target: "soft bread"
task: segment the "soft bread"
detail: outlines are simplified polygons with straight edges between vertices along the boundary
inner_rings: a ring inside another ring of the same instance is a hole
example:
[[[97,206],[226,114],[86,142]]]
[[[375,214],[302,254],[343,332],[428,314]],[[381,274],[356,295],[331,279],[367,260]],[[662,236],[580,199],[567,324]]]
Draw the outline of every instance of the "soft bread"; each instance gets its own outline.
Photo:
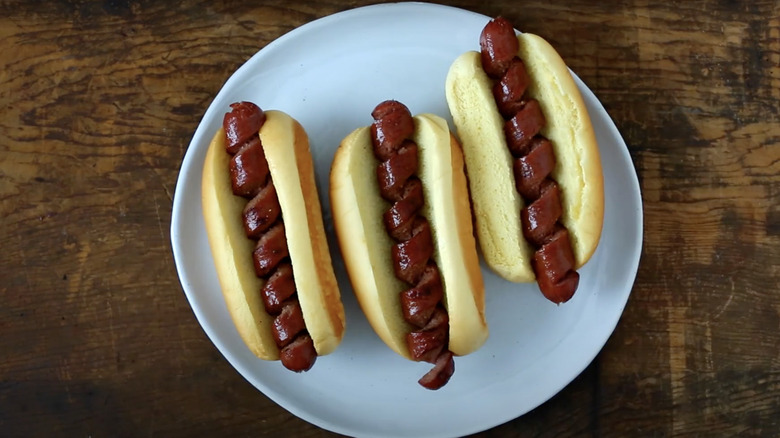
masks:
[[[345,321],[344,312],[327,245],[320,204],[315,184],[313,163],[309,148],[308,137],[300,124],[289,116],[279,111],[266,111],[267,118],[259,133],[271,176],[279,199],[298,298],[306,325],[318,355],[326,355],[335,349],[343,337]],[[264,281],[255,275],[251,255],[255,245],[244,233],[240,214],[247,200],[233,195],[228,170],[229,158],[224,146],[224,131],[220,129],[212,140],[204,166],[202,194],[205,220],[217,272],[228,309],[241,337],[253,353],[263,359],[278,359],[279,352],[271,335],[270,325],[273,319],[265,312],[260,294]]]
[[[331,171],[330,192],[335,228],[353,288],[364,313],[377,334],[390,348],[403,357],[411,358],[406,342],[406,335],[413,328],[403,320],[399,293],[408,287],[394,276],[390,249],[393,242],[385,230],[381,215],[390,205],[380,197],[376,173],[378,161],[374,156],[369,129],[364,127],[354,131],[343,140],[335,156]],[[441,272],[445,295],[444,302],[450,317],[450,350],[457,355],[465,355],[478,349],[487,337],[488,331],[484,316],[484,289],[472,232],[467,190],[460,147],[450,134],[445,121],[436,115],[419,115],[414,117],[415,131],[413,138],[419,149],[419,177],[423,181],[425,204],[422,211],[431,225],[434,242],[434,258]]]
[[[434,244],[434,259],[439,267],[444,285],[444,303],[450,315],[450,351],[458,355],[464,355],[472,352],[481,346],[487,338],[488,332],[484,316],[484,286],[473,233],[467,183],[465,175],[463,158],[460,146],[450,133],[446,121],[432,114],[423,114],[416,117],[414,140],[419,146],[420,156],[419,178],[424,182],[423,186],[425,202],[421,213],[430,220]]]
[[[478,238],[486,263],[501,276],[511,281],[530,282],[535,278],[530,262],[533,251],[522,235],[519,215],[524,203],[516,191],[511,158],[504,135],[503,121],[492,94],[492,82],[482,69],[480,53],[471,51],[459,56],[450,68],[446,81],[446,98],[462,144],[469,178]],[[569,231],[577,268],[585,264],[598,246],[603,220],[603,180],[597,143],[587,110],[574,80],[562,59],[546,41],[536,35],[524,33],[517,36],[520,47],[518,55],[524,62],[530,79],[527,95],[538,100],[548,122],[540,133],[551,140],[557,162],[552,175],[561,189],[563,212],[561,221]]]
[[[446,96],[463,150],[468,174],[478,239],[486,263],[501,276],[509,280],[519,282],[530,282],[535,278],[530,266],[532,250],[524,238],[520,226],[520,212],[524,202],[515,189],[511,155],[504,140],[503,120],[497,109],[491,90],[492,83],[481,67],[480,55],[476,52],[467,52],[457,58],[450,68],[446,82]]]
[[[251,256],[255,243],[246,237],[241,220],[241,213],[247,200],[233,195],[228,168],[230,157],[225,150],[225,131],[220,128],[213,137],[205,158],[202,182],[202,196],[203,212],[212,255],[227,309],[240,336],[252,353],[261,359],[270,360],[279,359],[279,351],[271,334],[272,317],[267,314],[259,293],[265,281],[256,276]]]
[[[397,292],[403,290],[404,284],[394,276],[390,248],[393,243],[382,222],[382,214],[390,205],[379,196],[379,187],[376,177],[376,161],[371,150],[371,141],[369,129],[364,127],[354,131],[343,140],[335,155],[330,174],[330,196],[334,223],[343,257],[348,270],[351,284],[361,307],[378,336],[399,355],[410,358],[404,335],[412,329],[401,317],[401,305]]]
[[[326,355],[333,351],[341,341],[344,332],[345,318],[337,282],[333,269],[322,218],[321,206],[316,187],[313,162],[309,147],[308,137],[300,124],[285,113],[278,111],[266,111],[267,119],[260,131],[260,137],[263,144],[270,172],[280,203],[297,292],[307,329],[312,338],[318,355]]]

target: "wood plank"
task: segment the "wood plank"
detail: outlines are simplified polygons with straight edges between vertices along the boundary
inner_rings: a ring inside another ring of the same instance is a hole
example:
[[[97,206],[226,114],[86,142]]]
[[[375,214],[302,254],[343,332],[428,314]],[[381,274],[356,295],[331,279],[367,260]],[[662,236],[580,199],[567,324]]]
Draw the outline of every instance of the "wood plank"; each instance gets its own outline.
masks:
[[[175,6],[127,1],[87,2],[0,2],[0,270],[0,427],[3,436],[336,436],[294,417],[253,388],[222,357],[198,325],[183,294],[173,264],[168,231],[178,169],[192,135],[210,102],[232,72],[262,47],[292,29],[323,16],[369,3],[324,1],[244,3],[183,1]],[[489,15],[505,15],[520,29],[546,37],[604,104],[626,141],[641,182],[644,206],[644,248],[635,287],[618,328],[596,360],[563,391],[527,415],[476,436],[775,436],[780,434],[780,109],[780,1],[728,2],[571,1],[485,2],[466,0],[450,4]]]

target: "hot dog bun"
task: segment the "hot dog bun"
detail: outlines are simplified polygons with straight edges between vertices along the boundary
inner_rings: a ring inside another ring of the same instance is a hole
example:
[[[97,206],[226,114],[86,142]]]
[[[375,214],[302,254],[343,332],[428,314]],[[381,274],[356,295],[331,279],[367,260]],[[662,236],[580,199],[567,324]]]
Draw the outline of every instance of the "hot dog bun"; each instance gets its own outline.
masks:
[[[414,116],[414,141],[419,147],[419,176],[422,181],[425,200],[422,212],[430,223],[434,240],[434,258],[440,270],[444,287],[444,302],[449,315],[449,348],[455,355],[465,355],[477,350],[487,338],[488,330],[484,315],[484,288],[473,235],[467,185],[463,169],[463,160],[459,145],[449,132],[446,121],[432,114]],[[403,319],[399,293],[408,287],[394,276],[390,249],[393,243],[382,222],[382,214],[391,205],[380,196],[376,170],[379,162],[374,156],[369,128],[363,127],[354,131],[343,140],[335,156],[330,175],[330,193],[334,222],[340,246],[354,291],[369,322],[381,339],[399,355],[411,359],[405,337],[413,328]]]
[[[306,325],[318,355],[330,354],[338,346],[344,334],[345,316],[328,249],[307,134],[299,123],[282,111],[266,111],[267,118],[259,132],[272,180],[276,189],[281,209],[298,298]],[[271,334],[272,317],[266,312],[259,293],[265,281],[256,276],[251,257],[255,242],[246,237],[242,223],[242,211],[248,200],[233,195],[228,168],[230,157],[225,150],[225,132],[220,128],[211,142],[204,164],[202,186],[203,213],[210,245],[223,295],[229,312],[238,332],[248,347],[257,357],[267,360],[279,360],[279,351]]]
[[[536,278],[531,265],[533,250],[522,234],[520,212],[524,203],[515,188],[511,154],[508,149],[503,129],[504,123],[492,93],[492,82],[483,69],[479,53],[472,51],[460,55],[451,66],[446,79],[446,98],[461,142],[468,172],[478,238],[484,258],[492,269],[507,280],[518,282],[531,282]],[[517,36],[520,48],[518,55],[525,63],[530,81],[527,92],[530,97],[537,99],[548,122],[540,133],[551,141],[557,162],[552,174],[561,190],[563,212],[560,222],[568,229],[577,269],[588,261],[597,247],[602,229],[604,198],[602,174],[597,143],[587,110],[575,82],[562,59],[549,43],[536,35],[524,33]]]

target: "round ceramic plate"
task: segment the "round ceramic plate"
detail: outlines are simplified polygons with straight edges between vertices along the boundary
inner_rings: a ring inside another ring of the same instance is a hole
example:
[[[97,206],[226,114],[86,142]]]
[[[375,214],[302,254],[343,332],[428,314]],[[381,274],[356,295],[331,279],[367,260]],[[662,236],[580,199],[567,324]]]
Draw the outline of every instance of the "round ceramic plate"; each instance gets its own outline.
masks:
[[[638,182],[628,151],[612,121],[591,91],[576,77],[598,138],[604,172],[606,206],[602,240],[592,260],[581,270],[581,286],[571,301],[559,307],[544,299],[535,284],[515,284],[504,281],[483,266],[490,337],[480,351],[456,359],[456,371],[449,384],[437,392],[425,390],[416,382],[431,366],[402,359],[385,346],[370,328],[353,295],[334,236],[327,193],[330,164],[340,140],[354,129],[371,123],[370,113],[376,104],[387,99],[400,100],[414,113],[431,112],[445,117],[453,128],[445,100],[444,83],[449,66],[461,52],[478,49],[478,36],[489,18],[469,11],[429,4],[403,3],[364,7],[326,17],[291,31],[259,51],[227,81],[204,115],[186,153],[176,188],[171,229],[173,250],[181,283],[200,325],[223,355],[247,380],[275,402],[302,419],[329,430],[353,436],[414,437],[458,436],[485,430],[522,415],[550,398],[576,377],[593,360],[615,328],[630,293],[638,265],[642,238],[642,209]],[[346,313],[347,331],[341,345],[333,354],[319,358],[312,370],[301,375],[287,371],[280,363],[257,360],[244,345],[232,323],[221,294],[205,232],[200,193],[202,167],[207,147],[231,102],[249,100],[264,108],[281,110],[298,119],[308,132],[330,245]]]

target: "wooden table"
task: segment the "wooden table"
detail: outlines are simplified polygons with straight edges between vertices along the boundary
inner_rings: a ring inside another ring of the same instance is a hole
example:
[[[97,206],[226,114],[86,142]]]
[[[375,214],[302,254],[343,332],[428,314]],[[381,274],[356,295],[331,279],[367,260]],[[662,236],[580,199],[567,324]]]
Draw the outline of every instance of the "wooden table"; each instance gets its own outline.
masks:
[[[195,320],[176,275],[169,240],[172,199],[178,171],[192,135],[208,104],[232,72],[255,52],[279,36],[312,20],[369,2],[309,1],[290,6],[285,2],[184,2],[179,6],[110,0],[0,3],[0,355],[0,436],[332,436],[283,410],[246,382],[222,357]],[[633,292],[617,329],[595,361],[556,397],[523,417],[479,435],[487,437],[542,436],[732,436],[777,436],[780,432],[780,74],[780,1],[682,2],[551,0],[519,2],[462,0],[451,4],[492,16],[503,14],[522,30],[539,34],[551,41],[571,67],[600,98],[626,140],[642,185],[645,231],[641,264]]]

